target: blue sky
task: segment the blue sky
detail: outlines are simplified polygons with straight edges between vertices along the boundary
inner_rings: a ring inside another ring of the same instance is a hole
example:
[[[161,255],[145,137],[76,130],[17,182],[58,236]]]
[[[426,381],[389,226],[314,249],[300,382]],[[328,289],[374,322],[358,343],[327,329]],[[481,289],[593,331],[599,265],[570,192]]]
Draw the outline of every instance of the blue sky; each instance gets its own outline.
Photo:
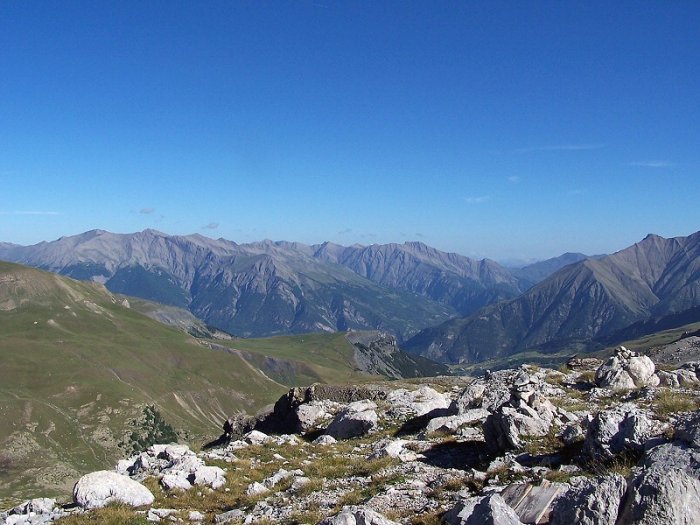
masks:
[[[0,241],[30,244],[96,228],[125,233],[152,227],[171,234],[197,233],[244,242],[263,239],[366,244],[420,240],[443,250],[496,259],[550,257],[568,251],[603,253],[623,248],[651,232],[670,237],[700,231],[700,36],[700,2],[374,2],[313,0],[293,2],[62,1],[50,2],[0,0]]]

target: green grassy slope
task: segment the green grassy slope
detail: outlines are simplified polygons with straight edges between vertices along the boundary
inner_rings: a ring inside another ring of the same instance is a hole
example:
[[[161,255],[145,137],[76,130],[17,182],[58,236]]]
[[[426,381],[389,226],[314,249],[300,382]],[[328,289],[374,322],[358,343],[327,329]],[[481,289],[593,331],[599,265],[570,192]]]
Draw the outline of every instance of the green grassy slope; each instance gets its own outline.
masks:
[[[217,433],[222,420],[236,411],[254,411],[276,399],[286,389],[236,354],[212,351],[184,333],[171,329],[119,304],[104,288],[7,263],[0,263],[0,418],[0,497],[64,493],[81,473],[110,466],[127,452],[117,445],[129,437],[131,421],[141,415],[145,404],[155,404],[167,421],[195,445]]]

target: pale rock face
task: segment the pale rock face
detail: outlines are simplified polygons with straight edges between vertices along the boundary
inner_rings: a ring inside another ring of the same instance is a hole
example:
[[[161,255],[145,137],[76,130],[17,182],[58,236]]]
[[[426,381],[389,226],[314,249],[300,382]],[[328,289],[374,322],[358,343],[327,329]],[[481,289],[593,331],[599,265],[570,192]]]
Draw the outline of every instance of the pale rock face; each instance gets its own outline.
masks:
[[[214,466],[204,466],[204,465],[197,468],[194,472],[194,484],[199,485],[208,486],[215,490],[225,485],[226,481],[225,476],[225,472],[221,468]]]
[[[595,478],[578,477],[570,479],[571,486],[568,491],[558,498],[553,505],[550,521],[550,525],[615,525],[621,501],[627,486],[625,479],[617,473],[612,475]]]
[[[485,421],[489,414],[488,410],[480,409],[469,409],[458,415],[433,418],[427,423],[426,430],[428,433],[437,431],[454,433],[463,426]]]
[[[247,487],[246,491],[246,495],[250,496],[255,495],[262,494],[270,490],[259,482],[253,482]]]
[[[398,523],[390,520],[378,513],[371,510],[360,507],[347,507],[334,516],[322,520],[318,525],[399,525]]]
[[[650,358],[631,352],[621,345],[614,356],[613,356],[600,366],[596,372],[595,380],[597,385],[603,388],[609,388],[614,390],[633,389],[648,386],[658,386],[660,381],[659,377],[655,373],[655,366],[653,362]]]
[[[113,502],[121,503],[135,507],[153,504],[154,496],[147,488],[136,481],[112,471],[97,471],[81,477],[76,484],[73,491],[74,501],[83,508],[88,509],[99,508]]]
[[[325,434],[320,436],[313,441],[313,444],[324,446],[331,445],[338,442],[337,441],[334,437]]]
[[[244,440],[248,443],[254,445],[261,445],[267,443],[272,439],[268,435],[262,432],[255,430],[245,433]]]
[[[172,490],[188,490],[192,488],[191,484],[185,475],[180,473],[172,473],[163,475],[160,482],[164,489],[169,491]]]
[[[342,411],[338,414],[328,427],[325,433],[337,439],[345,439],[360,436],[366,434],[376,427],[378,421],[378,417],[376,413],[376,404],[368,399],[351,403]]]
[[[409,442],[398,439],[391,441],[382,443],[381,441],[375,448],[373,452],[369,457],[371,459],[375,459],[385,457],[389,457],[398,459],[403,462],[414,461],[418,459],[418,455],[414,452],[405,448],[405,445]]]
[[[508,506],[500,495],[494,493],[494,495],[482,497],[471,497],[459,503],[444,515],[443,522],[448,525],[523,525],[514,510]]]
[[[315,428],[319,422],[328,417],[328,415],[321,403],[309,402],[311,403],[304,403],[296,408],[296,412],[299,423],[299,430],[303,433]]]
[[[676,423],[676,430],[675,437],[685,442],[696,449],[700,449],[700,411],[696,411],[696,412],[682,419]]]
[[[683,470],[675,468],[656,468],[652,467],[633,480],[627,494],[626,505],[620,517],[620,523],[634,523],[640,525],[656,525],[663,524],[692,525],[698,523],[698,509],[700,509],[700,481]]]
[[[616,454],[628,449],[642,450],[645,442],[663,431],[663,425],[659,422],[652,420],[638,407],[631,403],[627,403],[599,412],[588,425],[587,433],[584,445],[584,449],[593,457],[611,458]]]
[[[416,390],[411,391],[404,389],[395,390],[389,393],[387,400],[390,406],[390,413],[399,416],[412,416],[416,417],[424,415],[436,410],[447,410],[450,406],[451,400],[446,396],[438,392],[429,386],[424,385]]]

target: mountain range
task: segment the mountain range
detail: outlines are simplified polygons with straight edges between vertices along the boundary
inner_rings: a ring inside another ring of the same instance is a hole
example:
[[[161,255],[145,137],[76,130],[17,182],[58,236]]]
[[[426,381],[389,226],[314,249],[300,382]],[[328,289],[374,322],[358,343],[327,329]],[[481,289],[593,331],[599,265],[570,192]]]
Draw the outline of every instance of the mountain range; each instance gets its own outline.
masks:
[[[667,239],[651,234],[637,244],[610,255],[590,257],[574,252],[511,271],[489,259],[475,260],[456,254],[442,252],[418,242],[349,247],[328,243],[313,245],[284,241],[241,244],[222,239],[214,240],[199,235],[171,236],[150,229],[127,235],[96,230],[30,246],[0,244],[0,258],[81,279],[101,282],[112,292],[135,296],[186,309],[209,326],[243,337],[355,330],[378,330],[394,334],[403,349],[444,363],[474,363],[532,350],[543,352],[590,350],[597,342],[614,340],[631,326],[645,326],[686,316],[681,312],[700,305],[700,234]]]
[[[0,244],[0,258],[81,279],[102,282],[112,292],[126,294],[185,308],[209,325],[245,337],[295,333],[357,329],[375,329],[389,331],[402,340],[429,326],[436,325],[458,315],[467,315],[490,303],[515,297],[523,291],[522,282],[502,266],[487,259],[477,261],[456,254],[442,252],[417,242],[397,244],[346,247],[328,243],[310,246],[299,243],[265,241],[240,245],[223,239],[214,240],[199,235],[171,236],[152,230],[129,234],[116,234],[100,230],[93,231],[31,246]]]
[[[632,246],[608,256],[596,258],[588,258],[564,267],[516,298],[487,306],[471,315],[454,319],[422,331],[404,344],[406,349],[444,362],[461,363],[477,362],[510,355],[530,348],[547,352],[565,348],[578,349],[595,339],[614,334],[633,324],[654,317],[676,314],[700,305],[700,232],[687,237],[665,238],[651,234]]]

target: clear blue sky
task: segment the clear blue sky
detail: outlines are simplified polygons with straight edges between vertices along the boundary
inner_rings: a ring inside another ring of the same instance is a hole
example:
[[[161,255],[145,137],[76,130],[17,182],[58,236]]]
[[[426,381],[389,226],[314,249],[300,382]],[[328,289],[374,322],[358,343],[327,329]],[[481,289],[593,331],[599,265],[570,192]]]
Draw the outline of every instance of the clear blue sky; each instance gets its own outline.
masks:
[[[700,5],[699,1],[409,2],[311,0],[294,2],[55,1],[0,0],[0,241],[28,244],[98,228],[127,233],[151,227],[172,234],[196,233],[243,242],[262,239],[371,244],[420,240],[443,250],[498,259],[548,257],[567,251],[608,252],[623,248],[651,232],[670,237],[700,231]]]

